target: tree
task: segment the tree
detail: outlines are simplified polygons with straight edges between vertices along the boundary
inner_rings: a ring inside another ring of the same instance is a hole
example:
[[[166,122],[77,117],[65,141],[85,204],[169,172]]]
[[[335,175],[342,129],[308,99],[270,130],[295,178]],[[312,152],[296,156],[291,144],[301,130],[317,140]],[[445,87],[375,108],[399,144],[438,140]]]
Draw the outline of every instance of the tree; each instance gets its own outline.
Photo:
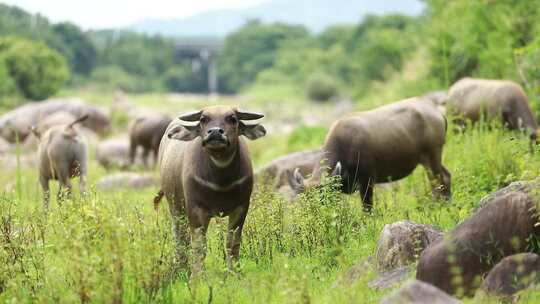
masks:
[[[58,23],[53,26],[52,30],[56,38],[50,43],[55,45],[53,46],[67,58],[70,63],[71,71],[77,74],[88,75],[96,65],[97,55],[96,49],[86,34],[82,32],[80,28],[70,23]]]
[[[272,67],[275,63],[280,46],[287,41],[303,39],[309,36],[308,30],[301,26],[294,26],[277,23],[273,24],[264,24],[258,21],[250,21],[243,27],[226,38],[224,49],[219,59],[219,72],[221,87],[228,92],[236,92],[254,81],[258,73],[265,69]]]
[[[0,40],[0,62],[4,62],[6,68],[18,89],[26,98],[37,100],[42,100],[52,95],[57,92],[69,77],[69,71],[63,57],[57,52],[49,48],[45,44],[38,42],[34,42],[18,38],[4,38]]]

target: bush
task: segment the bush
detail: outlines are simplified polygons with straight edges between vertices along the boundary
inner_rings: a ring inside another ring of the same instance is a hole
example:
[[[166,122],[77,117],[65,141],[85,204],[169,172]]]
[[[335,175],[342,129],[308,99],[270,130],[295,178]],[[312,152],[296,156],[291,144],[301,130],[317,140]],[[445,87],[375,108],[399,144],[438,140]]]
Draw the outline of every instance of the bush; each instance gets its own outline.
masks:
[[[147,91],[152,88],[156,88],[157,86],[156,82],[147,81],[126,72],[122,67],[114,65],[109,66],[105,66],[94,69],[90,78],[91,82],[103,89],[110,90],[120,89],[124,91],[134,93]]]
[[[311,127],[302,125],[296,128],[290,135],[287,142],[287,147],[289,152],[293,152],[321,147],[323,145],[328,129],[325,127],[319,126]]]
[[[69,77],[69,72],[64,58],[57,52],[48,48],[45,44],[33,42],[21,39],[12,38],[0,39],[0,57],[2,57],[7,70],[16,84],[19,91],[27,98],[37,100],[45,99],[54,94],[58,91]]]
[[[327,101],[338,95],[338,87],[337,83],[334,79],[323,74],[314,74],[307,80],[307,95],[309,99],[316,101],[322,102]]]

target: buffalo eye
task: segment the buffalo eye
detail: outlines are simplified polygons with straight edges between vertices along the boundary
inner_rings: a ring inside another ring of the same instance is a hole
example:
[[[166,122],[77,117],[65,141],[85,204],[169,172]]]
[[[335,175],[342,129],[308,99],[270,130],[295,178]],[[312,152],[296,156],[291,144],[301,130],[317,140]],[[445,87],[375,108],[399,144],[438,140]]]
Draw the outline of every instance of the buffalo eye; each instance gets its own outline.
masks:
[[[238,123],[238,121],[236,117],[234,116],[228,116],[227,118],[227,122],[229,122],[229,123],[234,125]]]
[[[201,124],[205,124],[209,122],[209,118],[205,116],[204,116],[200,118],[200,122]]]

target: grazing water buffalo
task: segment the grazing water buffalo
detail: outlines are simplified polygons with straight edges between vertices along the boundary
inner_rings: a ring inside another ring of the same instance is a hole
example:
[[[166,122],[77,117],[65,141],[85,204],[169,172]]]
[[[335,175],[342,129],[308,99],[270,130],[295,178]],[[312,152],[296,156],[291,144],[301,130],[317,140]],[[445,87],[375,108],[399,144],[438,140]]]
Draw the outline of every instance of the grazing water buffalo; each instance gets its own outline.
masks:
[[[523,252],[538,251],[537,241],[540,234],[540,227],[538,226],[537,195],[530,187],[510,192],[502,191],[483,207],[449,233],[446,237],[435,242],[422,252],[417,269],[417,279],[427,282],[449,293],[461,296],[472,296],[482,281],[482,277],[496,264],[504,257]],[[538,190],[538,184],[534,187]]]
[[[279,189],[287,184],[288,187],[288,172],[297,168],[299,168],[301,174],[304,175],[310,174],[314,167],[321,159],[323,155],[322,150],[319,149],[315,150],[298,152],[280,157],[274,160],[256,172],[257,178],[261,177],[272,183],[273,189]]]
[[[191,239],[194,256],[192,277],[197,277],[201,273],[206,250],[206,231],[211,218],[217,216],[229,216],[227,243],[228,267],[232,268],[239,258],[239,254],[242,230],[249,206],[253,183],[252,165],[246,143],[240,136],[244,136],[252,140],[258,139],[266,134],[264,127],[258,124],[246,124],[245,121],[260,119],[264,115],[242,111],[226,106],[214,106],[180,116],[180,121],[173,121],[169,126],[161,142],[160,151],[161,190],[153,203],[157,205],[162,197],[166,195],[173,221],[173,230],[177,246],[177,258],[180,263],[186,262],[183,246],[187,240],[183,224],[183,218],[187,217],[191,234]]]
[[[148,158],[151,151],[154,153],[154,164],[157,163],[160,141],[168,126],[172,120],[170,117],[159,115],[154,116],[149,116],[137,118],[130,126],[130,152],[129,157],[131,166],[134,163],[137,149],[140,145],[143,149],[143,161],[146,167],[148,164]]]
[[[480,120],[482,116],[491,120],[496,118],[500,118],[503,124],[510,129],[517,130],[527,130],[532,142],[536,142],[538,125],[530,108],[527,96],[520,85],[511,81],[464,78],[455,83],[450,89],[449,93],[448,108],[449,111],[473,122]]]
[[[312,177],[306,181],[297,169],[289,175],[289,182],[292,188],[301,193],[307,188],[319,185],[323,171],[333,169],[331,175],[340,175],[342,182],[342,192],[351,193],[359,189],[364,206],[364,210],[370,211],[372,207],[373,184],[399,180],[407,176],[420,164],[425,166],[434,186],[433,190],[436,195],[441,195],[446,198],[450,197],[451,176],[448,170],[442,165],[441,160],[446,131],[446,120],[431,101],[420,98],[412,98],[369,111],[360,113],[338,120],[331,128],[323,148],[325,160],[315,166]]]
[[[58,112],[66,112],[76,117],[80,117],[84,115],[88,115],[88,119],[83,122],[82,125],[102,135],[110,131],[110,121],[106,114],[101,110],[78,99],[72,100],[53,100],[36,103],[29,103],[15,109],[0,117],[0,134],[3,138],[12,143],[16,142],[18,136],[20,141],[24,141],[29,134],[31,126],[38,126],[42,120]]]
[[[35,127],[31,129],[40,140],[38,156],[39,180],[43,190],[43,201],[45,211],[48,211],[49,199],[49,180],[58,180],[60,184],[58,195],[58,200],[62,199],[63,187],[67,192],[67,196],[71,196],[71,178],[78,176],[80,180],[80,191],[83,195],[86,190],[87,152],[87,147],[84,140],[75,128],[75,124],[80,123],[89,118],[87,114],[66,125],[58,125],[48,129],[42,136]]]

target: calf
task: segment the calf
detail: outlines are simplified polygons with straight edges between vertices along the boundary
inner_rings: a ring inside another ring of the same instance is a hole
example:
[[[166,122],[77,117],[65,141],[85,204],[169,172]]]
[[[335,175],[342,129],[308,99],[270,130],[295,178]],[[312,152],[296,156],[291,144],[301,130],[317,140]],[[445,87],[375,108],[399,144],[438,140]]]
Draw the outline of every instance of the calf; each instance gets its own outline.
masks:
[[[64,188],[68,197],[71,195],[71,183],[70,179],[74,177],[79,177],[81,194],[85,194],[86,188],[87,158],[87,147],[86,143],[74,126],[86,120],[89,115],[85,115],[66,125],[58,125],[50,128],[42,135],[34,126],[32,129],[33,133],[39,138],[38,159],[39,179],[43,192],[43,202],[45,211],[48,211],[49,201],[49,180],[58,180],[60,185],[58,195],[58,200],[61,201]]]
[[[238,260],[243,225],[248,211],[253,184],[253,170],[246,143],[240,136],[244,136],[252,140],[258,139],[266,134],[264,127],[258,124],[246,124],[245,121],[260,119],[264,115],[242,111],[226,106],[212,106],[196,112],[183,115],[169,125],[161,142],[159,154],[161,177],[161,190],[153,203],[158,204],[161,197],[166,196],[173,222],[173,230],[177,248],[178,263],[186,263],[186,258],[183,246],[187,243],[186,231],[182,223],[186,216],[190,228],[192,248],[194,253],[192,277],[197,277],[202,271],[203,262],[206,252],[206,232],[211,218],[217,216],[229,216],[227,243],[227,265],[231,269]]]
[[[359,189],[365,211],[370,211],[372,207],[373,184],[399,180],[411,174],[418,164],[424,165],[432,182],[434,194],[450,199],[451,174],[442,164],[441,161],[446,132],[446,120],[431,100],[420,98],[412,98],[369,111],[360,113],[339,120],[332,126],[325,143],[323,161],[316,164],[311,179],[305,180],[298,169],[289,174],[289,182],[292,188],[298,193],[320,184],[323,171],[333,170],[331,174],[341,176],[343,193],[351,193]]]

